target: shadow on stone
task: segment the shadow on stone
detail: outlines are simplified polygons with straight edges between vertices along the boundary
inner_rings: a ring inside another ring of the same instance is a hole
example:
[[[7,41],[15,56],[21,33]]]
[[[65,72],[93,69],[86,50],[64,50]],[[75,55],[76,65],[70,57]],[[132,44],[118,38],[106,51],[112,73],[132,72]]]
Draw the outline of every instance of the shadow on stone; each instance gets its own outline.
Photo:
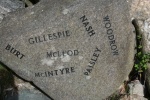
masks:
[[[18,91],[16,86],[14,80],[13,74],[7,70],[8,69],[3,68],[3,64],[0,63],[0,100],[18,100]]]
[[[25,3],[25,7],[28,7],[36,4],[41,1],[39,0],[20,0],[23,1]]]
[[[21,100],[24,99],[22,100],[26,100],[26,98],[32,99],[31,98],[38,100],[55,100],[52,98],[44,92],[39,88],[32,82],[26,80],[22,78],[15,73],[5,65],[4,64],[0,62],[0,100],[19,100],[21,97]],[[15,76],[20,79],[24,81],[29,83],[36,88],[35,91],[36,91],[37,88],[37,91],[39,91],[43,94],[37,94],[33,93],[27,89],[21,90],[23,91],[18,90],[18,88],[15,83],[14,76]]]
[[[38,3],[40,0],[28,0],[30,1],[34,4]]]

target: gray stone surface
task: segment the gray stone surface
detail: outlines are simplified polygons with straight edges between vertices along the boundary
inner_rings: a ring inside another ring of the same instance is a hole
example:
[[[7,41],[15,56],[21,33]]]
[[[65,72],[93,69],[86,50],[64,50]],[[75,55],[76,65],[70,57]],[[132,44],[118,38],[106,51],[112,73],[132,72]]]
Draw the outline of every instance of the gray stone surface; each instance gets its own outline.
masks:
[[[1,21],[5,15],[9,12],[15,11],[16,9],[21,8],[25,8],[25,4],[21,1],[17,0],[0,0],[0,23]]]
[[[51,99],[40,93],[33,93],[33,91],[27,90],[23,89],[25,90],[19,91],[18,100],[51,100]],[[36,91],[35,89],[34,91]]]
[[[114,92],[121,84],[126,77],[127,77],[133,66],[134,50],[134,35],[132,32],[132,28],[130,20],[128,6],[126,0],[58,0],[43,0],[35,6],[20,10],[10,14],[4,18],[0,27],[0,60],[19,75],[25,79],[32,82],[41,89],[49,95],[55,100],[100,100],[108,96]]]
[[[130,5],[130,16],[131,14],[132,18],[145,19],[145,20],[149,18],[150,16],[150,0],[127,0]]]
[[[38,90],[38,89],[33,86],[28,82],[26,82],[14,76],[15,78],[15,84],[17,87],[18,91],[18,95],[16,95],[18,98],[18,100],[52,100],[49,98]]]
[[[19,79],[15,77],[16,79],[16,84],[18,88],[18,94],[14,93],[10,93],[10,96],[8,93],[8,96],[4,99],[9,100],[50,100],[50,98],[49,98],[42,93],[30,84],[26,82],[24,82]],[[18,0],[0,0],[0,22],[2,21],[3,17],[7,15],[7,13],[12,12],[16,10],[21,8],[25,8],[25,4],[22,2]],[[1,92],[1,88],[0,86],[0,90]],[[10,92],[14,92],[13,90]]]
[[[36,92],[39,90],[32,89],[32,92],[31,89],[22,89],[24,90],[19,90],[18,93],[13,92],[13,90],[11,90],[7,92],[7,97],[6,95],[4,100],[51,100],[51,99],[47,97],[43,94],[40,92]]]

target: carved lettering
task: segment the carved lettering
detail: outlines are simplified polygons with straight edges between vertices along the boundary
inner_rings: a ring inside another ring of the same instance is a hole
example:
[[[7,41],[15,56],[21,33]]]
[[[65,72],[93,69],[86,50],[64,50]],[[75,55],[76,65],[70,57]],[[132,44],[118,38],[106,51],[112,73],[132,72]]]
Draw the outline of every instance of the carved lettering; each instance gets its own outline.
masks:
[[[85,28],[85,29],[90,37],[96,34],[89,22],[86,16],[85,15],[80,18],[80,19],[82,22]]]
[[[23,54],[19,51],[15,49],[15,48],[8,44],[5,49],[11,53],[13,54],[20,59],[24,58],[26,56]]]
[[[113,55],[119,55],[118,48],[116,44],[115,37],[115,35],[113,33],[113,29],[110,27],[112,27],[108,14],[107,16],[103,18],[103,22],[104,21],[107,34],[110,46],[110,48],[112,51]]]
[[[67,55],[71,56],[75,56],[79,55],[79,51],[77,50],[66,50],[62,51],[58,51],[52,52],[54,51],[47,52],[47,58],[56,57],[63,57]]]
[[[75,71],[74,67],[69,67],[71,68],[64,68],[56,70],[51,71],[39,72],[35,73],[35,77],[51,77],[60,75],[71,74],[75,72]]]
[[[96,63],[100,54],[101,50],[100,49],[96,47],[96,48],[91,59],[90,60],[86,70],[84,73],[84,75],[89,75],[92,71],[94,67],[94,66]]]
[[[63,38],[69,37],[71,34],[69,30],[65,31],[64,31],[50,34],[33,37],[30,37],[28,40],[29,44],[33,44],[46,42],[49,41],[58,39]]]

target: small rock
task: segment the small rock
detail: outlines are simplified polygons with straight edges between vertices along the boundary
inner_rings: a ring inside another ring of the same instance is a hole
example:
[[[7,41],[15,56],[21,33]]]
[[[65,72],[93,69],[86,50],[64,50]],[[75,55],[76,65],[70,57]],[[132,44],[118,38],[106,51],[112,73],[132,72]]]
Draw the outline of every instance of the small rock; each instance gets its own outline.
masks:
[[[124,98],[118,99],[121,100],[149,100],[147,99],[142,96],[138,96],[140,95],[133,94],[133,95],[122,97]]]
[[[150,17],[150,7],[149,3],[150,5],[150,0],[129,0],[129,2],[131,6],[130,5],[131,9],[130,7],[130,13],[133,18],[144,19],[146,19]]]
[[[132,81],[132,82],[128,84],[129,88],[129,94],[132,94],[130,95],[134,94],[140,96],[144,96],[144,87],[140,82],[139,80],[136,80]]]
[[[19,100],[51,100],[51,99],[47,97],[47,96],[42,93],[28,82],[26,82],[14,76],[15,78],[15,83],[18,88],[18,96],[17,96]]]

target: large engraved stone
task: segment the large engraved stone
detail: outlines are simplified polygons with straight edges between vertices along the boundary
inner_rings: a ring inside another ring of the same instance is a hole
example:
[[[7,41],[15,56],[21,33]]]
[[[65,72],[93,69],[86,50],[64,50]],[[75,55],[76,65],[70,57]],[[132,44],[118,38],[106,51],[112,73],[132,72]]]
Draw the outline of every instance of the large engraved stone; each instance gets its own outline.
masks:
[[[101,100],[109,95],[114,92],[128,75],[133,66],[134,50],[134,35],[132,32],[131,24],[128,11],[128,6],[125,0],[42,0],[41,2],[34,6],[14,12],[8,15],[2,22],[0,29],[0,61],[5,64],[14,71],[20,76],[25,79],[32,82],[55,100]]]

